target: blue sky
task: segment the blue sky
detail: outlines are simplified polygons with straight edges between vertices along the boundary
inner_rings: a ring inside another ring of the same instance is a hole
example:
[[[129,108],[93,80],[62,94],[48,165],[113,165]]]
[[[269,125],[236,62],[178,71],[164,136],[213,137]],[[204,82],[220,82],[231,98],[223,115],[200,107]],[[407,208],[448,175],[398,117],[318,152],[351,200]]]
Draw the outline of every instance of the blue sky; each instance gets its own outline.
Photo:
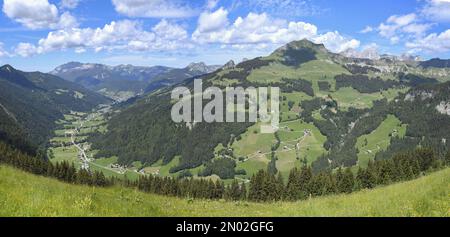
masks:
[[[318,43],[322,43],[330,50],[338,53],[342,52],[357,57],[376,57],[381,54],[407,55],[418,55],[425,59],[436,57],[450,58],[450,0],[379,0],[375,1],[363,0],[199,0],[193,1],[170,0],[3,0],[0,18],[0,64],[8,63],[22,70],[31,70],[49,71],[61,64],[71,61],[92,62],[112,65],[127,64],[150,66],[159,65],[182,67],[192,62],[204,61],[209,64],[222,64],[231,59],[237,61],[258,56],[266,55],[278,47],[293,40],[308,39]]]

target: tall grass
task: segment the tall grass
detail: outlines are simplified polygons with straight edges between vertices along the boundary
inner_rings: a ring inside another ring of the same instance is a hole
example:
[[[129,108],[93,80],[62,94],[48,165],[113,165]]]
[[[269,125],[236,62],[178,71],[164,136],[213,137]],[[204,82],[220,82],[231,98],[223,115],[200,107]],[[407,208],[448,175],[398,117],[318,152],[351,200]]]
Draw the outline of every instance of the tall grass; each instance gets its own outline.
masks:
[[[450,216],[450,168],[411,181],[359,192],[348,195],[339,195],[312,199],[307,201],[270,203],[264,204],[240,202],[236,203],[223,201],[189,200],[152,195],[121,187],[103,188],[97,188],[73,185],[62,183],[55,180],[36,176],[5,166],[0,166],[0,216],[446,216]]]

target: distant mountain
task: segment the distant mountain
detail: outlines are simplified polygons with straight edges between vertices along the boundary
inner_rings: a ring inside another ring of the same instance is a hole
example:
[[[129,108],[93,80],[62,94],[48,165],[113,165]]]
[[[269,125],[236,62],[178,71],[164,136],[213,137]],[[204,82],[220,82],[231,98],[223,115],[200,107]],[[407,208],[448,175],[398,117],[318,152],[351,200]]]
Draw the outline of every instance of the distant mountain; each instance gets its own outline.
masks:
[[[178,69],[171,69],[164,73],[162,73],[154,77],[144,91],[146,93],[153,91],[160,88],[176,84],[181,82],[189,78],[190,78],[202,75],[213,72],[223,67],[218,65],[208,66],[202,62],[199,63],[190,63],[187,67]]]
[[[49,73],[82,85],[92,90],[97,91],[107,96],[117,100],[126,99],[141,93],[159,88],[166,85],[170,85],[181,81],[188,78],[204,74],[217,70],[221,66],[209,66],[204,63],[192,63],[182,69],[159,66],[146,67],[129,65],[109,66],[101,64],[72,62],[59,66]]]
[[[215,71],[223,66],[219,65],[211,65],[209,66],[202,62],[198,63],[192,63],[187,66],[186,69],[190,70],[189,71],[197,73],[197,72],[205,74]]]
[[[435,59],[429,59],[431,60],[420,62],[422,63],[418,64],[424,68],[428,68],[432,67],[437,68],[450,68],[450,59],[445,60],[437,58],[433,58]]]
[[[235,67],[236,65],[234,61],[232,60],[228,61],[222,68],[223,69],[231,69]]]
[[[89,111],[98,105],[104,103],[110,103],[110,99],[89,90],[77,84],[62,79],[53,75],[37,72],[23,72],[15,69],[9,65],[5,65],[0,68],[0,139],[14,145],[18,146],[30,147],[35,147],[43,144],[49,136],[56,125],[56,121],[63,118],[63,114],[69,113],[71,111]]]

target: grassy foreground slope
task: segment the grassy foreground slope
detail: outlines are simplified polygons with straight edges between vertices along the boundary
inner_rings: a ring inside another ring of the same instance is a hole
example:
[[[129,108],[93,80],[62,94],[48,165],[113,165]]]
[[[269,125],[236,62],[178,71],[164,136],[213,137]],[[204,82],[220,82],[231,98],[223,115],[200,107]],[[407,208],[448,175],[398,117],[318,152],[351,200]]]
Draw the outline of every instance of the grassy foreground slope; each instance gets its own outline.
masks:
[[[362,191],[355,194],[324,197],[305,201],[288,203],[287,202],[267,204],[247,203],[236,203],[221,201],[189,200],[152,195],[118,187],[110,188],[98,188],[70,185],[46,178],[36,176],[5,166],[0,166],[0,216],[446,216],[450,216],[450,168],[429,175],[413,181],[396,184],[371,190]]]

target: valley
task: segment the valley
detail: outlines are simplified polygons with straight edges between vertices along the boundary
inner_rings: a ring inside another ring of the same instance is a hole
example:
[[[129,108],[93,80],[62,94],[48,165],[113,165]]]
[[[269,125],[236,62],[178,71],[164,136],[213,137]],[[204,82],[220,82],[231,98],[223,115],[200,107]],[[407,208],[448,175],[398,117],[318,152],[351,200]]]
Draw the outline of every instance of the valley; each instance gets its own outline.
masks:
[[[84,163],[95,170],[104,171],[107,176],[135,179],[141,175],[151,175],[175,177],[191,177],[223,181],[229,185],[235,178],[246,184],[259,170],[266,169],[274,158],[274,166],[286,181],[292,168],[300,168],[304,165],[311,166],[316,170],[336,169],[340,167],[351,167],[354,172],[360,167],[365,167],[390,148],[393,139],[402,141],[407,133],[408,123],[400,118],[392,107],[417,84],[438,83],[426,77],[431,69],[419,71],[413,63],[398,62],[388,67],[385,61],[354,61],[331,53],[323,46],[304,40],[290,43],[267,56],[246,61],[236,65],[232,64],[202,77],[207,85],[213,85],[222,88],[229,86],[277,86],[281,87],[280,104],[280,130],[274,134],[262,134],[259,130],[260,124],[225,124],[218,126],[211,124],[189,127],[182,127],[170,122],[167,97],[172,86],[136,98],[123,104],[116,104],[81,114],[75,113],[66,115],[64,120],[57,121],[64,128],[54,131],[55,137],[51,139],[52,147],[48,151],[52,156],[54,162],[64,161],[75,162],[81,167],[79,157],[86,152],[89,161]],[[229,162],[231,166],[220,173],[213,168],[215,162]],[[203,136],[205,132],[219,132],[214,140]],[[191,86],[192,80],[187,80],[180,85]],[[422,75],[409,75],[404,72],[416,72]],[[445,69],[439,68],[441,75],[445,75]],[[55,71],[72,70],[62,67]],[[291,61],[291,55],[299,56]],[[449,76],[438,80],[450,80]],[[199,141],[192,137],[202,137]]]
[[[110,110],[110,106],[104,105],[94,112],[90,113],[71,112],[70,114],[66,114],[63,119],[57,121],[60,129],[54,131],[54,136],[51,140],[51,146],[47,151],[50,161],[54,163],[65,161],[75,164],[76,168],[89,169],[95,171],[99,171],[104,173],[106,177],[128,178],[134,180],[138,177],[139,173],[138,167],[132,167],[128,168],[117,164],[117,157],[100,158],[94,159],[95,150],[91,150],[86,138],[96,133],[103,133],[106,131],[105,118],[105,114]]]

